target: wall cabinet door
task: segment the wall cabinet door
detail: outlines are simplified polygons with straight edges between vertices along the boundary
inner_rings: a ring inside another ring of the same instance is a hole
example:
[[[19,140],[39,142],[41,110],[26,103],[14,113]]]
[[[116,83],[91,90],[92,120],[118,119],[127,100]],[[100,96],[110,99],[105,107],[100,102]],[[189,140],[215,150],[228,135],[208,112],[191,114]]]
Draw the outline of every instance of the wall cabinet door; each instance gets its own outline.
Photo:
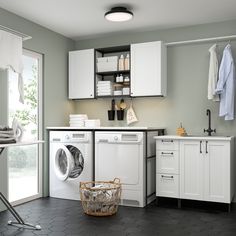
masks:
[[[94,49],[88,49],[84,50],[74,51],[69,52],[69,99],[83,99],[94,98],[94,67],[95,69],[94,60]]]
[[[166,96],[166,63],[167,65],[166,58],[166,46],[160,40],[155,42],[141,43],[131,45],[131,96],[137,97],[142,96]]]
[[[230,142],[216,141],[207,141],[203,144],[205,145],[204,170],[204,199],[207,201],[220,202],[231,203],[230,192]]]
[[[202,151],[203,146],[201,141],[195,141],[189,140],[187,141],[181,141],[180,144],[180,198],[185,199],[190,199],[203,200],[203,174],[204,176],[203,167],[203,149]]]

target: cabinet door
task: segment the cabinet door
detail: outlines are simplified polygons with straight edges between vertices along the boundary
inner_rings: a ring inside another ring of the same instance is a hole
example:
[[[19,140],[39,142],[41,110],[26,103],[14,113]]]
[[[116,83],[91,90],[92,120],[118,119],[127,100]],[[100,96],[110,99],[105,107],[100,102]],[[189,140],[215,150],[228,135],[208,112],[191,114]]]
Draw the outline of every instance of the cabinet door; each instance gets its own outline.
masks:
[[[204,197],[206,201],[220,202],[229,203],[231,202],[230,195],[230,141],[206,141],[205,145],[204,170],[204,193],[205,197]]]
[[[87,49],[85,50],[73,51],[69,52],[69,99],[79,99],[94,98],[94,49]]]
[[[203,166],[203,142],[199,141],[195,141],[190,140],[186,141],[181,141],[180,144],[180,198],[187,199],[203,200],[203,173],[204,175]]]
[[[136,97],[141,96],[166,96],[166,46],[160,41],[156,42],[134,44],[131,45],[131,95]]]

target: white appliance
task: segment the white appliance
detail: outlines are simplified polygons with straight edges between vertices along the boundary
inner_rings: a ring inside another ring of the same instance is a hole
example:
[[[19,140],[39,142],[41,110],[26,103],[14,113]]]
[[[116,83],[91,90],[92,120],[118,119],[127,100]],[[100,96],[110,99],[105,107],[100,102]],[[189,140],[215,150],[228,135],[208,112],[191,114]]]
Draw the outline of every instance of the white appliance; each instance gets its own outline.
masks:
[[[93,146],[92,141],[92,132],[74,131],[51,131],[50,134],[50,196],[53,197],[65,199],[80,200],[79,185],[81,181],[92,181],[93,174],[93,165],[92,150]]]
[[[121,204],[130,206],[145,207],[146,193],[146,175],[145,140],[145,136],[143,132],[129,132],[121,131],[123,132],[108,131],[110,132],[96,131],[95,134],[95,180],[99,181],[103,181],[112,180],[115,178],[120,178],[122,185],[122,189]],[[153,169],[154,173],[152,179],[154,190],[155,188],[155,169]]]

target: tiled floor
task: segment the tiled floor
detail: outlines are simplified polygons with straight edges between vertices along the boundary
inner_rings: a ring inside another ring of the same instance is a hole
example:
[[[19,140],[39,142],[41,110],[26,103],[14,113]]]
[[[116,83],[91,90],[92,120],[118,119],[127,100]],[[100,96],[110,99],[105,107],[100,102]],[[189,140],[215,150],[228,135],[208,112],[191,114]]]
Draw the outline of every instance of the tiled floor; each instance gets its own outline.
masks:
[[[225,210],[220,209],[216,204],[211,207],[207,204],[204,206],[198,206],[194,208],[185,205],[182,209],[178,209],[172,204],[170,205],[162,204],[158,207],[153,204],[144,209],[127,207],[120,207],[118,212],[115,216],[109,217],[89,217],[83,213],[80,202],[74,201],[62,200],[50,198],[43,198],[20,206],[16,208],[23,218],[30,222],[41,225],[42,229],[41,231],[22,230],[12,226],[7,226],[6,223],[11,216],[9,212],[4,212],[0,213],[0,235],[24,235],[22,236],[35,235],[64,236],[94,236],[98,235],[105,236],[116,236],[129,235],[140,236],[138,235],[147,236],[151,235],[166,236],[176,235],[178,236],[197,235],[201,236],[206,235],[236,235],[236,210],[229,213]]]

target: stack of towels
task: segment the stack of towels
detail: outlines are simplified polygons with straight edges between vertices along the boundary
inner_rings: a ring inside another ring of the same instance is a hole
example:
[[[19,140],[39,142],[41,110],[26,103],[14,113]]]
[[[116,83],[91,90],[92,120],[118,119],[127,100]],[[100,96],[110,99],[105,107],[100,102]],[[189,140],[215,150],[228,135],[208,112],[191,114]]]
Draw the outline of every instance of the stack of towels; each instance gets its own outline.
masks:
[[[106,96],[113,95],[113,86],[111,81],[98,81],[97,86],[97,95],[100,96]]]
[[[89,117],[85,114],[70,114],[70,122],[69,120],[70,127],[84,127],[85,125],[85,120],[89,119],[87,118]]]
[[[15,135],[13,129],[12,129],[7,126],[0,126],[0,144],[15,143],[16,143],[16,140]]]

